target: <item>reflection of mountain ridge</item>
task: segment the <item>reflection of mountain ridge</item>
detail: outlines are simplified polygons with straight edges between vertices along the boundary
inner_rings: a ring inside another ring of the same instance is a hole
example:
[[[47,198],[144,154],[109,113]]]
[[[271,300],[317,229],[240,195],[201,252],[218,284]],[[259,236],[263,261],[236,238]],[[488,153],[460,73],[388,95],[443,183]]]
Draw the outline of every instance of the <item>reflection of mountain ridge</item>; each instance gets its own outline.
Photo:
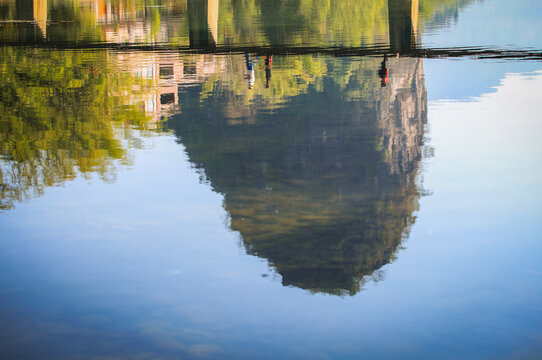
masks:
[[[396,72],[409,75],[396,77],[390,85],[392,95],[378,103],[376,110],[379,115],[386,154],[391,174],[404,174],[415,171],[415,166],[421,158],[421,147],[423,143],[423,126],[426,122],[427,114],[426,115],[427,99],[426,90],[424,84],[422,60],[415,60],[412,64],[402,61],[397,63]]]
[[[423,79],[422,61],[418,59],[393,59],[389,62],[393,75],[389,87],[381,88],[373,69],[378,67],[379,60],[367,59],[360,61],[343,85],[336,83],[333,73],[351,64],[349,59],[328,59],[328,73],[321,79],[322,89],[310,85],[306,92],[287,99],[284,105],[270,112],[256,100],[248,104],[238,103],[240,113],[249,113],[251,121],[243,123],[228,121],[228,84],[219,81],[214,86],[216,93],[200,99],[198,88],[188,88],[181,92],[183,114],[173,116],[168,123],[180,138],[192,163],[203,172],[213,188],[224,195],[224,206],[231,218],[231,228],[240,232],[247,252],[267,259],[282,277],[284,285],[293,285],[310,290],[335,294],[356,293],[363,278],[391,261],[397,248],[413,222],[419,194],[415,179],[421,154],[426,113],[426,94]]]

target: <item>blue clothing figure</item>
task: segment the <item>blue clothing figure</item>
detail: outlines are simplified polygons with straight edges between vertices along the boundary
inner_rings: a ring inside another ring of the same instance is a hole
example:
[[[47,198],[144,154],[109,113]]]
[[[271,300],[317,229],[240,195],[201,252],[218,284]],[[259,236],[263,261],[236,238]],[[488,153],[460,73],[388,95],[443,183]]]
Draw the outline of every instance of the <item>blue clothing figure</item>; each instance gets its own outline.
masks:
[[[255,76],[254,65],[255,61],[250,59],[250,57],[248,53],[246,53],[245,56],[245,62],[247,70],[247,74],[245,78],[248,80],[248,88],[251,89],[254,87],[255,81]]]

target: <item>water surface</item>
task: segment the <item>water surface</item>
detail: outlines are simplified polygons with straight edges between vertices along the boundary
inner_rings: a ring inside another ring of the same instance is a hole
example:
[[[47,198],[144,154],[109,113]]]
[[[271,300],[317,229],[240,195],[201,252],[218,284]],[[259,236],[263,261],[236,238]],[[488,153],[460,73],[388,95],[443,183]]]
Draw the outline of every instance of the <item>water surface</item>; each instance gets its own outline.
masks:
[[[471,1],[251,1],[17,1],[0,2],[0,249],[0,341],[2,358],[33,359],[317,358],[537,358],[542,350],[542,268],[539,264],[542,204],[540,159],[542,67],[541,46],[536,34],[542,9],[537,2]]]

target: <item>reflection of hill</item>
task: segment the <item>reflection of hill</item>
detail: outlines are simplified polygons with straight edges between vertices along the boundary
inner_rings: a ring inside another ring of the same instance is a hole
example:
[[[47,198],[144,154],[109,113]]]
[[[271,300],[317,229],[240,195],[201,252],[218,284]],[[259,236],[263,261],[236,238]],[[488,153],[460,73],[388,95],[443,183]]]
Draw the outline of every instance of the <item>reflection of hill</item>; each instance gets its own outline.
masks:
[[[182,114],[173,117],[167,124],[178,134],[193,164],[203,172],[213,188],[224,195],[224,206],[231,217],[231,228],[241,233],[247,252],[267,259],[283,277],[283,284],[335,294],[357,293],[362,279],[390,261],[413,220],[412,215],[417,206],[418,190],[415,182],[426,119],[426,98],[421,60],[401,59],[389,61],[393,77],[388,87],[381,88],[375,72],[380,62],[372,58],[356,62],[345,59],[326,59],[327,70],[310,84],[304,93],[286,98],[282,106],[270,109],[269,105],[257,97],[248,103],[238,100],[238,114],[250,114],[247,122],[231,121],[229,107],[232,99],[243,97],[228,88],[235,84],[226,80],[216,82],[211,93],[202,98],[199,89],[191,87],[181,93]],[[281,72],[278,64],[274,74]]]

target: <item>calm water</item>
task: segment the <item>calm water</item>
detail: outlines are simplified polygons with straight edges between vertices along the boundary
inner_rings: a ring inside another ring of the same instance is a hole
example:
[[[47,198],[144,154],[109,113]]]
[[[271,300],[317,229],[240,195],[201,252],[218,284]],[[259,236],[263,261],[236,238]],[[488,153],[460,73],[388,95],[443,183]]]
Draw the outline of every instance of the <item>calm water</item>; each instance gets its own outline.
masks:
[[[540,359],[542,355],[542,120],[542,23],[542,1],[466,0],[334,0],[153,0],[0,0],[0,358],[5,359],[492,359]]]

